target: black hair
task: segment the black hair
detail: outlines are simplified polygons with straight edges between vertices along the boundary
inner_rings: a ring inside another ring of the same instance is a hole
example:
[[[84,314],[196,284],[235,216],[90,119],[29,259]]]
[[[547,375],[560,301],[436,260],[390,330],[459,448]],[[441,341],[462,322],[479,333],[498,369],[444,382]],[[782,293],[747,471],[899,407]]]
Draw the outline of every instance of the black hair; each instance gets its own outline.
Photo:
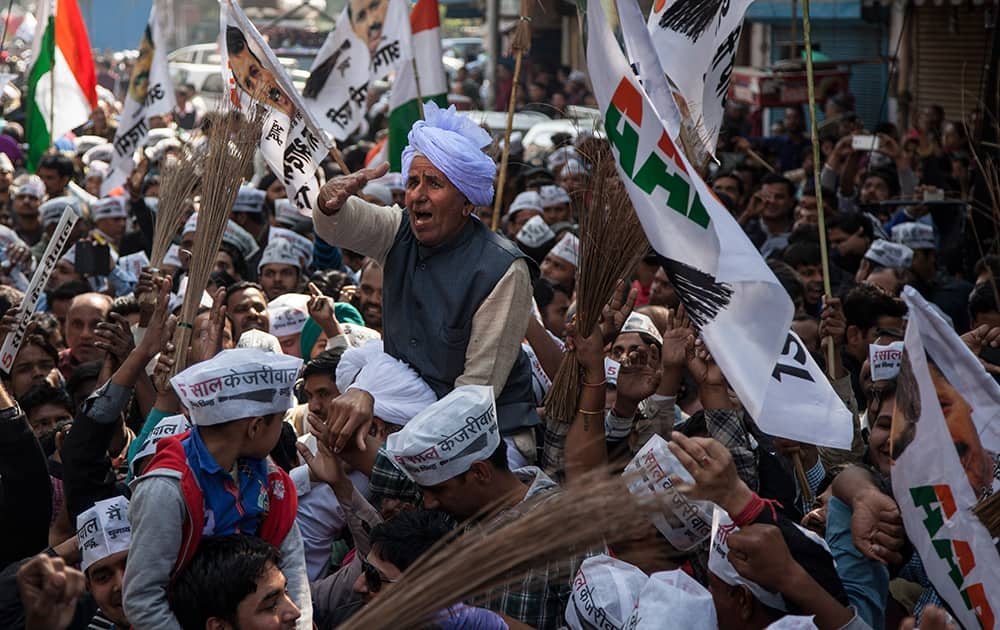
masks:
[[[58,352],[54,346],[50,343],[46,337],[38,334],[33,334],[29,333],[25,338],[21,346],[22,349],[29,345],[35,346],[41,349],[57,363],[59,359]]]
[[[345,272],[335,269],[323,269],[315,272],[311,275],[310,279],[324,295],[333,296],[339,296],[340,292],[343,287],[353,283],[350,277]]]
[[[51,290],[46,292],[47,301],[50,306],[57,301],[69,301],[79,295],[91,292],[92,288],[86,283],[74,280],[66,282]]]
[[[190,563],[179,572],[169,588],[169,601],[172,610],[183,630],[203,630],[210,618],[216,617],[235,625],[238,605],[257,589],[257,581],[263,576],[269,565],[280,568],[281,552],[273,546],[257,537],[244,535],[208,536],[202,539]]]
[[[779,184],[785,186],[789,197],[795,198],[796,188],[793,182],[783,176],[771,173],[767,173],[761,180],[761,186],[772,184]]]
[[[795,269],[804,266],[821,264],[821,256],[820,247],[817,243],[809,242],[797,242],[785,249],[782,259],[787,264]]]
[[[72,177],[74,173],[74,164],[70,158],[60,153],[46,155],[42,157],[38,165],[38,170],[43,168],[55,170],[60,177]]]
[[[873,227],[871,222],[865,216],[859,213],[844,212],[846,213],[837,214],[827,219],[827,225],[828,231],[837,228],[849,235],[856,233],[861,228],[865,237],[870,238],[873,236]]]
[[[254,55],[252,51],[248,49],[247,41],[243,32],[238,28],[229,25],[226,29],[226,46],[228,55],[236,55],[240,53],[245,49],[256,59],[256,55]]]
[[[993,283],[987,282],[976,286],[970,294],[968,300],[968,305],[970,318],[974,319],[976,315],[983,313],[996,312],[999,310],[993,288]]]
[[[978,276],[988,270],[995,279],[1000,283],[1000,256],[994,255],[987,255],[976,262],[974,269],[974,275]]]
[[[844,299],[843,306],[846,324],[856,326],[864,332],[877,325],[878,318],[886,316],[903,317],[906,312],[906,306],[902,301],[887,294],[880,289],[871,285],[862,284],[849,291]]]
[[[325,374],[335,379],[336,375],[336,371],[345,349],[339,348],[321,352],[307,363],[303,369],[302,378],[305,379],[311,376],[319,374]]]
[[[279,179],[272,172],[268,171],[261,179],[258,184],[257,187],[258,190],[266,191],[269,187],[275,183]]]
[[[33,410],[43,405],[52,404],[61,406],[71,413],[71,415],[75,414],[75,408],[71,399],[68,393],[65,389],[52,386],[49,382],[44,381],[33,386],[23,395],[17,400],[25,416],[29,416]]]
[[[719,179],[724,177],[733,179],[737,182],[737,186],[739,193],[741,196],[745,194],[745,187],[743,179],[730,170],[721,170],[716,173],[711,182],[713,184]]]
[[[29,328],[34,331],[51,343],[52,336],[58,333],[61,334],[61,327],[57,318],[50,312],[35,312],[30,319]]]
[[[493,467],[502,472],[509,472],[510,468],[507,453],[508,446],[505,440],[501,438],[498,445],[488,458],[488,460]]]
[[[895,197],[899,195],[900,191],[900,185],[898,175],[894,168],[884,167],[880,168],[874,168],[866,173],[862,181],[862,186],[867,179],[874,177],[879,177],[884,181],[889,189],[889,193],[890,197]]]
[[[797,300],[804,300],[804,288],[801,279],[792,267],[780,260],[772,259],[767,261],[767,264],[788,294],[793,303]]]
[[[241,281],[226,287],[225,301],[227,302],[236,293],[248,289],[256,289],[265,295],[265,301],[266,299],[266,293],[261,285],[255,282],[247,281]]]
[[[132,294],[128,294],[114,299],[111,308],[110,313],[116,313],[123,316],[127,316],[131,314],[135,314],[140,312],[140,307],[136,297]]]
[[[246,278],[248,275],[248,270],[246,261],[244,256],[240,249],[230,243],[222,242],[219,249],[221,252],[225,252],[232,259],[234,270],[241,278]]]
[[[534,289],[534,298],[539,309],[542,311],[550,305],[555,297],[555,293],[564,293],[568,298],[572,296],[564,286],[556,284],[545,278],[540,278],[536,283]]]
[[[401,571],[406,571],[414,562],[454,529],[456,523],[444,513],[436,510],[417,509],[399,512],[396,516],[375,526],[372,530],[370,536],[371,547],[380,559],[397,567]]]

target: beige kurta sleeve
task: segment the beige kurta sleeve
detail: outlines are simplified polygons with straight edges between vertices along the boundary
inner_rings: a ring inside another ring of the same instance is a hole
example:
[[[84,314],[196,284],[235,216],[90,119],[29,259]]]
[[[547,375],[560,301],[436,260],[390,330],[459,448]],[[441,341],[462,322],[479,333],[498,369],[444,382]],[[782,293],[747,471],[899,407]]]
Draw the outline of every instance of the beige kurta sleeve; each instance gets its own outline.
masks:
[[[351,196],[339,211],[330,216],[318,211],[314,213],[314,223],[318,235],[327,243],[361,253],[377,261],[380,265],[384,265],[387,254],[393,243],[403,216],[403,210],[397,206],[385,207],[369,203],[356,196]]]
[[[464,372],[455,380],[455,386],[468,385],[492,385],[496,396],[501,393],[520,350],[531,313],[532,287],[528,265],[522,258],[514,262],[474,314],[469,342],[466,352]]]

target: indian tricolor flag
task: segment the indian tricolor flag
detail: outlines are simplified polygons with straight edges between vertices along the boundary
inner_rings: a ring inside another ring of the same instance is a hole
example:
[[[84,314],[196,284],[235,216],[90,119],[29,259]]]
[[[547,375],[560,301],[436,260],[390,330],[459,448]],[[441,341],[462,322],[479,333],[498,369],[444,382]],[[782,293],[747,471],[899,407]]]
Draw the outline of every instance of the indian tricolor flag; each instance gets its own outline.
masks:
[[[416,63],[405,63],[395,79],[390,96],[389,157],[390,171],[400,173],[402,152],[407,144],[407,135],[415,122],[420,119],[419,95],[425,102],[431,100],[443,108],[447,106],[447,83],[442,62],[442,52],[440,36],[440,21],[437,0],[418,0],[411,12],[412,48]],[[414,74],[414,64],[419,78],[419,94]]]
[[[30,145],[28,156],[28,167],[33,173],[41,157],[56,139],[88,121],[97,103],[95,68],[85,25],[75,0],[42,0],[39,4],[39,12],[33,46],[33,62],[28,81],[27,139]]]

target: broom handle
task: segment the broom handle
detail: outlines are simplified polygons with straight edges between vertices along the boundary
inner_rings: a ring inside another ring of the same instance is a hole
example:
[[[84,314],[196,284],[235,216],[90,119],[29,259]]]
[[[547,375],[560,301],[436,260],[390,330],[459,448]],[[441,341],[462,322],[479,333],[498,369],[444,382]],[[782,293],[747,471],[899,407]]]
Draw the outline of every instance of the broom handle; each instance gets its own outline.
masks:
[[[348,175],[352,173],[344,161],[342,154],[336,144],[330,148],[329,154],[335,161],[340,168],[343,175]]]
[[[519,75],[521,69],[523,54],[523,50],[518,49],[516,53],[512,87],[508,105],[507,118],[498,184],[495,194],[494,206],[492,220],[492,230],[497,232],[500,216],[500,208],[503,198],[509,155],[510,141]]]

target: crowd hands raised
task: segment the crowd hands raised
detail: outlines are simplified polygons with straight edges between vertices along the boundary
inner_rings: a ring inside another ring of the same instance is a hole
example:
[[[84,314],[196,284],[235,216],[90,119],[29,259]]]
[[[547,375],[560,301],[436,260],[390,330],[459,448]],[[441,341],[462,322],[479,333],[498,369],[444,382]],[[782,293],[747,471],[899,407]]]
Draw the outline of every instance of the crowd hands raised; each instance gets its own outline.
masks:
[[[956,627],[910,543],[891,486],[890,438],[896,377],[872,381],[869,351],[903,338],[905,307],[897,296],[911,283],[946,314],[991,375],[1000,373],[989,350],[1000,347],[1000,317],[993,284],[1000,262],[989,256],[969,266],[965,220],[939,225],[933,202],[893,205],[893,201],[930,201],[939,187],[957,204],[976,194],[972,180],[936,181],[943,159],[962,161],[925,119],[911,142],[885,129],[876,152],[851,149],[854,128],[824,139],[823,182],[835,292],[823,297],[815,205],[801,120],[786,112],[786,135],[731,140],[734,155],[751,148],[791,177],[761,174],[744,163],[714,175],[712,185],[782,281],[797,308],[793,326],[853,415],[853,448],[841,451],[764,434],[743,407],[652,251],[615,289],[593,331],[581,330],[575,317],[579,258],[578,219],[588,209],[587,152],[569,142],[553,151],[545,165],[514,172],[498,235],[480,225],[466,188],[483,182],[453,181],[453,168],[417,154],[407,175],[365,166],[354,152],[348,177],[330,166],[314,220],[303,220],[272,173],[242,188],[196,320],[179,323],[182,287],[196,233],[186,227],[157,273],[132,256],[149,251],[162,160],[178,147],[168,142],[124,186],[121,205],[97,216],[76,191],[78,162],[55,154],[8,192],[15,216],[5,269],[30,275],[67,204],[83,217],[73,242],[107,249],[111,264],[94,270],[68,254],[59,260],[0,389],[0,475],[3,485],[0,626],[33,628],[333,628],[394,592],[420,557],[457,527],[495,532],[598,471],[618,476],[649,461],[674,472],[644,490],[664,500],[646,539],[565,551],[566,564],[540,563],[528,576],[466,602],[443,601],[437,627],[493,628],[671,627],[656,607],[705,628],[758,628],[808,622],[823,630]],[[567,350],[576,355],[580,393],[574,418],[547,415],[546,395]],[[5,334],[25,320],[11,275],[0,292]],[[700,525],[688,528],[671,506],[679,502],[703,510]],[[732,521],[725,541],[710,533],[713,519]],[[191,327],[189,347],[177,352],[177,326]],[[695,539],[686,547],[673,542],[682,533]]]

